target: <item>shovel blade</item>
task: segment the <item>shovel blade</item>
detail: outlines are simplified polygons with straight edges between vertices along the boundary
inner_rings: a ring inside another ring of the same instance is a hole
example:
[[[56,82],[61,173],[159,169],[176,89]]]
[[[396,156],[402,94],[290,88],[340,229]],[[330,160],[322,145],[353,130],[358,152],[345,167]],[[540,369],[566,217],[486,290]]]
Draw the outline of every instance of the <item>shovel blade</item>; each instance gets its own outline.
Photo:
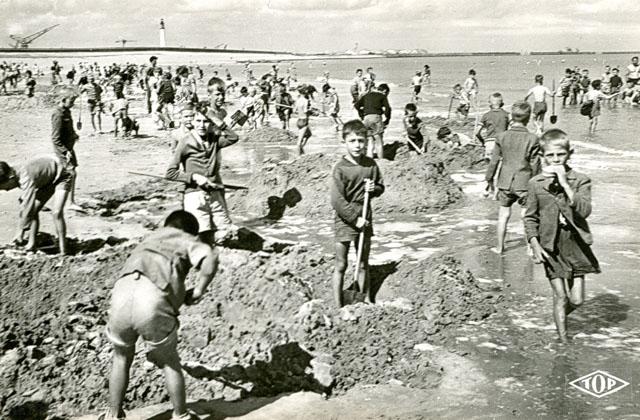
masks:
[[[557,115],[552,115],[550,118],[550,120],[551,124],[555,124],[557,121]]]
[[[76,124],[77,129],[80,130],[82,129],[82,122],[78,121]]]

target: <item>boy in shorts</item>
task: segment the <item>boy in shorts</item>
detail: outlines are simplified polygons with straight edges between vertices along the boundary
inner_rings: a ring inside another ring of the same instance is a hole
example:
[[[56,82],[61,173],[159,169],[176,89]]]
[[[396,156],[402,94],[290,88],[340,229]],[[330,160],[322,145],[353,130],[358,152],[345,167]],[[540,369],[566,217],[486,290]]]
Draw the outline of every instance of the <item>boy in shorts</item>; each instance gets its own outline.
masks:
[[[275,98],[275,109],[284,130],[289,130],[289,121],[291,117],[294,101],[291,95],[287,91],[286,86],[283,82],[278,85],[278,92]]]
[[[599,264],[590,247],[593,242],[592,235],[586,220],[591,212],[591,181],[589,177],[572,169],[567,164],[573,152],[566,133],[558,129],[551,129],[544,133],[540,141],[540,152],[544,165],[542,173],[532,178],[528,184],[528,203],[524,218],[525,232],[532,251],[532,256],[535,263],[542,263],[553,290],[553,315],[560,341],[564,343],[568,342],[566,316],[584,302],[584,283],[586,274],[600,272]]]
[[[509,123],[509,114],[502,108],[504,104],[503,99],[501,94],[496,92],[489,97],[490,110],[481,117],[480,123],[476,129],[474,135],[484,144],[485,150],[484,156],[485,161],[489,162],[491,158],[497,137],[508,129]],[[485,135],[481,137],[481,130],[485,129]]]
[[[426,142],[422,131],[424,128],[424,124],[418,116],[418,110],[415,103],[409,103],[405,105],[403,122],[408,141],[409,148],[419,154],[425,153],[428,142],[428,137]]]
[[[569,68],[565,68],[565,76],[560,80],[558,89],[562,97],[562,105],[563,109],[566,106],[567,100],[570,96],[572,83],[573,79],[573,71]]]
[[[537,85],[530,89],[524,99],[526,102],[530,96],[534,96],[534,105],[533,110],[534,124],[536,125],[537,131],[541,134],[544,129],[544,119],[547,109],[546,97],[548,96],[552,97],[554,94],[546,87],[542,85],[544,80],[541,74],[536,75],[534,80]]]
[[[101,119],[101,114],[103,110],[102,95],[103,89],[95,80],[95,76],[90,75],[88,79],[88,83],[81,88],[80,93],[86,93],[88,109],[91,115],[91,123],[93,128],[94,134],[96,133],[102,134]],[[97,120],[97,130],[96,127],[96,118]]]
[[[416,72],[412,79],[413,94],[412,98],[413,102],[417,102],[419,99],[419,95],[421,91],[423,81],[422,78],[422,74],[420,71],[416,71]]]
[[[453,88],[452,98],[459,100],[459,104],[456,110],[456,114],[457,118],[467,118],[469,113],[470,107],[470,102],[468,94],[462,88],[461,84],[455,84]]]
[[[339,131],[343,123],[339,115],[340,107],[339,98],[334,88],[332,88],[328,83],[323,85],[322,90],[324,97],[324,101],[327,106],[327,113],[330,117],[334,124],[335,132]]]
[[[166,173],[167,178],[184,182],[185,186],[183,197],[183,208],[196,216],[199,223],[201,236],[208,244],[223,240],[234,227],[229,216],[220,171],[222,164],[222,157],[221,150],[234,144],[239,140],[239,136],[224,123],[223,119],[226,115],[226,111],[221,107],[224,103],[224,82],[217,78],[212,78],[209,82],[210,105],[208,109],[198,109],[192,121],[193,129],[182,139],[178,143]]]
[[[194,215],[180,210],[170,214],[165,221],[164,227],[153,233],[135,248],[125,263],[119,279],[113,283],[106,334],[114,349],[109,384],[109,409],[98,418],[102,420],[123,419],[125,415],[122,407],[127,388],[129,373],[135,354],[136,342],[139,336],[145,341],[149,350],[147,359],[163,370],[168,393],[173,406],[173,419],[191,419],[192,415],[187,411],[184,378],[177,348],[177,338],[179,308],[184,304],[193,305],[200,301],[216,272],[218,264],[217,253],[208,245],[198,240],[199,225]],[[186,291],[185,278],[192,267],[200,271],[195,288]]]
[[[19,246],[24,245],[24,234],[29,230],[29,236],[25,247],[26,251],[35,251],[37,235],[39,228],[39,213],[50,198],[54,196],[54,203],[52,207],[52,213],[58,237],[60,255],[65,255],[67,251],[66,244],[66,226],[64,218],[64,208],[72,183],[72,174],[67,171],[66,166],[55,156],[43,156],[29,161],[22,167],[16,170],[4,162],[0,162],[0,190],[8,191],[19,187],[22,191],[19,201],[20,207],[20,220],[16,234],[13,240],[14,244]]]
[[[388,85],[384,83],[378,86],[376,90],[373,90],[367,93],[356,102],[355,107],[366,128],[368,129],[369,142],[367,148],[367,156],[372,157],[382,158],[383,154],[383,138],[384,130],[389,123],[391,116],[391,108],[388,101],[389,89]]]
[[[312,94],[308,86],[302,84],[298,89],[299,95],[294,104],[294,109],[297,114],[298,142],[297,144],[299,155],[304,154],[304,148],[312,134],[309,125],[309,118],[312,112],[311,109],[311,100],[310,98]]]
[[[502,166],[498,176],[497,183],[498,192],[497,197],[500,204],[497,226],[497,247],[490,249],[497,254],[503,254],[506,230],[511,213],[511,206],[517,202],[524,210],[527,199],[527,184],[530,178],[538,173],[540,164],[538,151],[539,151],[538,137],[527,130],[526,126],[530,120],[531,110],[530,104],[521,100],[512,105],[512,124],[511,128],[498,136],[485,177],[488,191],[494,191],[494,180],[498,164],[502,159]]]
[[[331,204],[335,211],[335,242],[336,250],[335,267],[333,275],[333,289],[335,302],[338,307],[342,307],[344,303],[343,296],[344,275],[347,267],[349,247],[352,242],[357,250],[359,234],[364,232],[364,238],[359,271],[358,286],[360,292],[364,294],[366,302],[372,302],[374,297],[371,295],[368,260],[373,232],[371,206],[367,209],[366,219],[362,218],[365,191],[369,192],[371,198],[379,197],[385,190],[380,170],[374,160],[366,156],[367,129],[361,121],[353,120],[344,124],[343,131],[343,137],[347,153],[333,166],[330,192]]]

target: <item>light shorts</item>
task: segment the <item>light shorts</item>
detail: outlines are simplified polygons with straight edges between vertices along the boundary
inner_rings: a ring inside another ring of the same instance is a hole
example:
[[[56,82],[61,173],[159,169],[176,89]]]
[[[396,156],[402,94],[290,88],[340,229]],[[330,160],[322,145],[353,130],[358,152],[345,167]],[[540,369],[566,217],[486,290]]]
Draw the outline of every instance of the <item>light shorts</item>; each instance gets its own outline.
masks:
[[[229,230],[232,225],[231,221],[228,215],[226,203],[225,199],[221,190],[217,190],[212,192],[207,192],[200,190],[198,191],[188,192],[184,194],[183,203],[184,210],[193,214],[199,222],[199,231],[203,232],[212,230],[223,231]]]
[[[179,325],[178,319],[165,291],[161,290],[143,274],[133,273],[124,276],[117,281],[112,291],[106,334],[109,340],[116,346],[126,348],[134,347],[139,336],[141,336],[151,350],[160,349],[175,349],[177,345],[177,332]]]
[[[370,136],[381,135],[384,131],[384,126],[382,120],[382,116],[379,114],[369,114],[364,116],[363,122],[368,132],[367,134]]]
[[[492,157],[493,151],[495,147],[496,138],[489,138],[485,140],[484,145],[485,149],[484,154],[484,158],[490,160]]]

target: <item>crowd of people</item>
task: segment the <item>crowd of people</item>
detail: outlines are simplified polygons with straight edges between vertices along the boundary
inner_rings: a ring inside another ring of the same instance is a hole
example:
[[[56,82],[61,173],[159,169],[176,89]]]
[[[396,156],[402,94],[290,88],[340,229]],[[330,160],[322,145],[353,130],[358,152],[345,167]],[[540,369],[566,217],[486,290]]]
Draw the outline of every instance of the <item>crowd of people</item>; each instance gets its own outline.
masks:
[[[240,138],[236,128],[248,120],[247,131],[268,124],[271,109],[286,130],[293,114],[297,115],[298,151],[301,155],[311,135],[310,116],[327,115],[344,143],[344,153],[333,167],[328,196],[335,213],[335,244],[334,299],[337,306],[344,305],[343,287],[349,249],[352,244],[357,250],[357,282],[366,302],[375,301],[369,285],[369,254],[373,233],[372,200],[385,192],[383,175],[375,160],[383,158],[383,134],[392,117],[388,84],[378,82],[372,67],[356,70],[349,92],[359,118],[342,123],[338,95],[325,71],[320,93],[310,84],[298,84],[293,64],[282,76],[277,65],[258,79],[246,65],[243,84],[234,80],[228,70],[203,82],[204,74],[198,66],[160,67],[154,55],[146,65],[101,66],[84,62],[66,72],[66,81],[61,80],[62,68],[55,61],[50,69],[57,106],[52,115],[52,141],[56,156],[33,159],[19,169],[0,161],[0,190],[21,189],[20,220],[13,243],[35,252],[40,212],[50,198],[61,255],[67,252],[64,210],[68,196],[73,194],[78,162],[74,149],[78,137],[70,110],[80,95],[90,111],[93,131],[102,132],[101,114],[107,107],[115,120],[115,134],[136,132],[139,124],[128,115],[128,97],[136,91],[144,95],[144,106],[160,130],[172,130],[172,156],[167,165],[166,178],[183,183],[182,209],[166,218],[165,226],[150,236],[134,250],[113,290],[107,334],[115,349],[110,380],[110,408],[103,418],[121,418],[123,401],[137,338],[141,335],[151,346],[152,359],[164,371],[176,418],[186,418],[184,382],[177,352],[178,307],[198,303],[216,272],[218,257],[214,247],[235,229],[226,202],[221,150],[235,144]],[[568,70],[556,92],[545,87],[543,75],[535,76],[535,86],[507,112],[500,92],[489,95],[490,110],[478,118],[473,137],[485,148],[487,192],[493,192],[499,204],[495,253],[502,254],[512,206],[517,203],[522,207],[527,247],[534,261],[543,265],[553,291],[554,303],[553,315],[561,342],[567,342],[566,316],[584,301],[584,275],[599,272],[599,264],[590,247],[593,240],[586,220],[591,212],[590,179],[568,166],[574,152],[567,133],[555,127],[544,131],[547,97],[563,96],[563,105],[593,102],[590,120],[599,116],[599,103],[622,94],[624,99],[634,101],[640,84],[640,67],[636,56],[627,70],[625,91],[617,69],[606,68],[602,79],[589,80],[586,71]],[[404,108],[403,124],[410,149],[419,154],[428,153],[429,139],[417,105],[422,86],[431,84],[431,68],[427,65],[412,79],[413,93]],[[464,83],[454,85],[454,97],[460,100],[456,112],[466,118],[472,105],[476,110],[480,87],[473,68]],[[460,136],[445,125],[437,130],[436,141],[459,148]],[[42,76],[41,69],[26,70],[24,65],[1,66],[10,87],[15,73]],[[185,291],[185,277],[192,266],[201,272],[196,288]],[[237,111],[230,116],[225,108],[226,98],[237,89]],[[201,83],[206,90],[206,99],[198,96]],[[532,119],[536,128],[532,133],[527,127]],[[321,107],[313,98],[321,94]],[[533,96],[534,106],[526,101]],[[289,91],[298,91],[295,99]]]

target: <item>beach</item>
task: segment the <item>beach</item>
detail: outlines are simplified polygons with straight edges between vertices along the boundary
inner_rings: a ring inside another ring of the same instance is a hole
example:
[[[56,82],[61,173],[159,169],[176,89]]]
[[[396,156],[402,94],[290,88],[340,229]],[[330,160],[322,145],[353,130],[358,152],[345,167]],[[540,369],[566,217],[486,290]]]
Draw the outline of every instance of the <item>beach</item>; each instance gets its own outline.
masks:
[[[640,256],[640,176],[637,126],[640,121],[640,109],[624,105],[604,106],[598,132],[589,135],[587,119],[579,114],[579,107],[562,108],[557,102],[558,127],[568,132],[576,151],[570,165],[593,179],[593,213],[589,219],[595,240],[593,249],[602,264],[602,274],[588,277],[586,303],[570,317],[571,347],[557,346],[551,312],[552,293],[541,267],[533,264],[527,256],[521,218],[515,214],[509,226],[506,251],[502,257],[488,251],[494,242],[497,203],[484,197],[484,166],[467,164],[446,169],[440,179],[455,183],[465,197],[413,213],[401,207],[377,211],[371,263],[381,267],[391,263],[419,264],[433,255],[455,257],[483,291],[500,297],[493,310],[443,328],[425,350],[408,351],[415,360],[426,360],[442,368],[438,375],[430,371],[424,378],[440,378],[430,387],[413,386],[409,380],[361,381],[325,401],[321,393],[292,387],[271,395],[234,392],[191,375],[187,388],[203,399],[191,407],[218,419],[233,415],[239,418],[488,418],[548,416],[552,418],[623,418],[637,414],[640,390],[632,379],[638,375],[640,293],[636,281]],[[501,92],[507,105],[524,97],[537,73],[544,74],[546,86],[559,81],[566,67],[588,68],[597,77],[605,64],[624,65],[629,57],[622,55],[385,58],[294,61],[299,81],[320,86],[319,78],[327,71],[341,101],[343,121],[358,117],[350,105],[349,85],[356,68],[373,67],[379,82],[389,83],[392,115],[384,143],[403,142],[402,110],[411,97],[410,77],[426,63],[432,68],[432,84],[425,87],[418,105],[420,117],[432,118],[430,128],[434,133],[447,115],[451,86],[462,81],[471,67],[478,72],[480,105],[471,115],[488,110],[486,98],[495,91]],[[75,105],[71,115],[85,123],[76,147],[79,162],[77,192],[80,202],[99,202],[95,195],[111,190],[124,197],[109,215],[93,210],[86,214],[67,212],[68,235],[82,241],[112,237],[134,242],[154,228],[165,213],[180,207],[175,190],[157,183],[150,186],[130,171],[164,175],[170,154],[168,133],[155,130],[138,93],[133,98],[131,113],[141,124],[141,137],[113,139],[111,116],[104,115],[106,134],[90,135],[89,114]],[[38,95],[32,100],[19,100],[11,96],[0,97],[0,111],[4,127],[0,140],[4,151],[2,159],[18,164],[34,156],[50,152],[50,107],[43,101],[49,76],[40,76]],[[256,206],[247,205],[233,215],[236,222],[277,243],[319,247],[312,252],[330,254],[333,250],[332,216],[300,207],[287,210],[276,220],[266,220]],[[280,142],[242,141],[223,151],[225,182],[253,186],[267,164],[295,167],[295,144],[284,140]],[[570,386],[569,382],[600,368],[633,384],[603,399],[592,400]],[[307,148],[308,155],[322,154],[327,161],[336,160],[344,149],[328,118],[317,117],[310,120],[314,134]],[[141,418],[168,418],[168,407],[155,375],[153,389],[136,382],[136,396],[153,395],[146,408],[137,400],[129,402]],[[17,191],[2,194],[0,202],[0,243],[9,242],[17,216]],[[161,55],[159,65],[200,64],[207,80],[216,70],[222,75],[227,67],[238,81],[243,64],[231,62],[213,63]],[[83,367],[97,383],[84,385],[92,396],[91,405],[107,392],[99,378],[107,366],[107,359],[100,359],[96,368]],[[59,396],[46,400],[55,413],[80,416],[98,410],[99,406],[72,407]],[[113,240],[96,253],[100,265],[112,250],[120,259],[124,251]],[[147,61],[140,56],[82,58],[102,63]],[[253,258],[235,249],[228,251],[227,273],[237,268],[231,259]],[[14,382],[15,395],[25,395],[39,383],[35,380],[27,383]],[[83,300],[70,286],[57,289],[66,302]],[[413,159],[384,163],[413,170],[424,163]],[[91,254],[66,257],[64,261],[97,264]],[[272,63],[251,64],[255,75],[267,73]],[[49,214],[43,213],[41,231],[54,232]],[[313,298],[320,298],[330,274],[325,279],[305,278],[319,281]],[[401,290],[388,289],[388,301],[395,302],[403,298]],[[472,118],[456,130],[470,136],[474,125]],[[191,310],[188,321],[196,326],[205,317]],[[231,93],[226,107],[232,111],[237,107],[237,98]],[[280,251],[273,253],[270,260],[277,272]],[[71,57],[59,60],[65,68],[78,59]],[[4,315],[20,313],[4,303]],[[3,319],[6,334],[11,331],[11,321]],[[240,195],[231,194],[230,203],[240,203]],[[36,361],[20,369],[40,369]],[[3,262],[10,271],[12,260],[5,255]],[[155,195],[144,197],[145,188],[153,188]],[[67,356],[67,366],[74,365],[73,353]],[[79,295],[93,293],[84,284]],[[324,308],[322,315],[342,317]],[[38,64],[46,68],[50,60],[39,59]],[[243,322],[251,336],[259,334]],[[271,116],[272,126],[278,126],[277,117]],[[90,278],[89,286],[103,280]],[[193,358],[204,353],[190,350]],[[416,181],[393,174],[408,183]],[[90,324],[100,333],[101,324]]]

